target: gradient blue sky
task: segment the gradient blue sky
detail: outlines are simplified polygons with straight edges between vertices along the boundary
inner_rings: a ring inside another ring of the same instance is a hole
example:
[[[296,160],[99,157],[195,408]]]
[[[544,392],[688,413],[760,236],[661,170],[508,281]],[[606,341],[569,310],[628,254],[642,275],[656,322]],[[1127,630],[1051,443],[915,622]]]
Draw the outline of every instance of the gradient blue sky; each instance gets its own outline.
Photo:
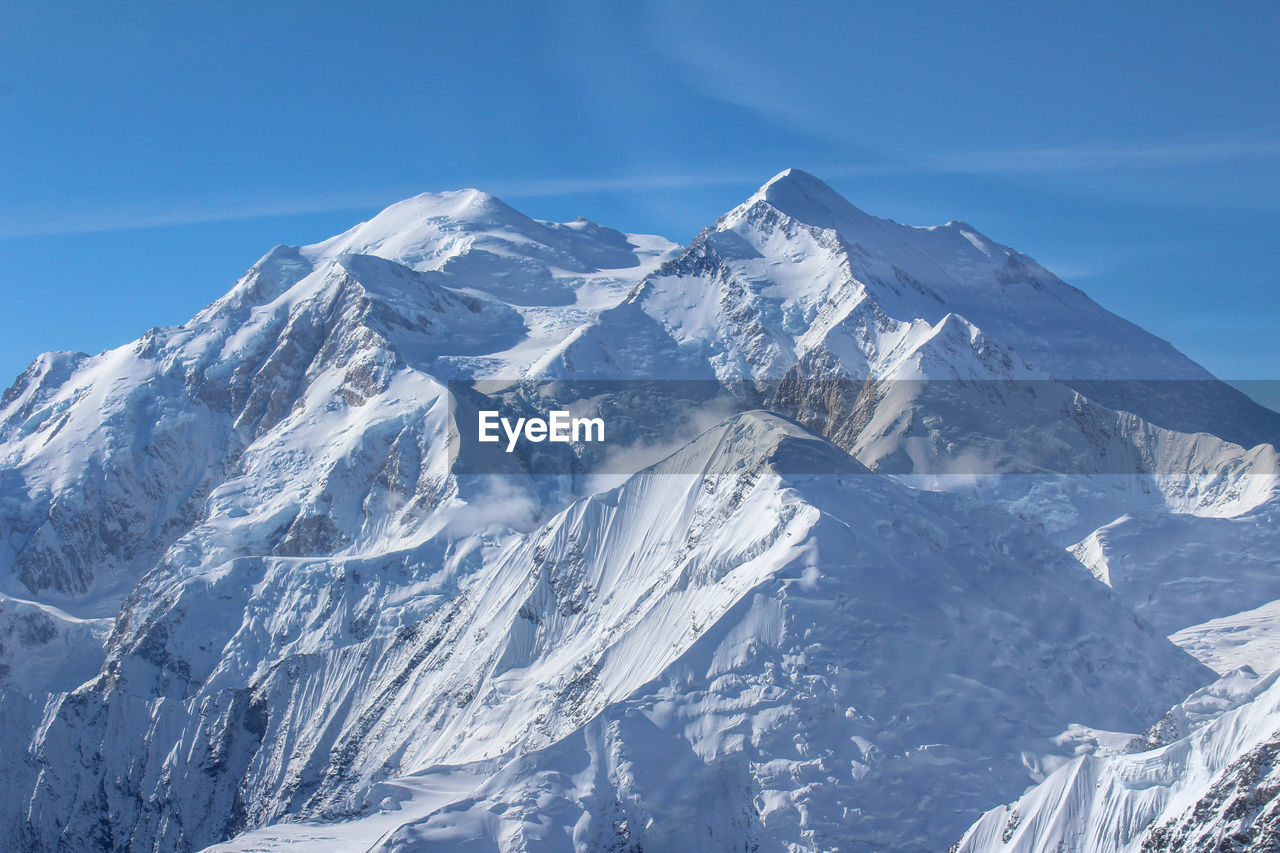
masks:
[[[40,350],[98,350],[127,342],[151,326],[180,322],[227,289],[239,274],[276,243],[313,243],[414,192],[474,186],[494,192],[534,217],[565,220],[581,215],[626,230],[659,233],[683,242],[787,165],[813,171],[868,212],[917,225],[962,218],[993,238],[1029,253],[1108,307],[1160,335],[1226,379],[1280,379],[1277,253],[1280,210],[1280,4],[1072,3],[1053,11],[1031,3],[300,3],[99,3],[5,0],[0,18],[0,388]]]

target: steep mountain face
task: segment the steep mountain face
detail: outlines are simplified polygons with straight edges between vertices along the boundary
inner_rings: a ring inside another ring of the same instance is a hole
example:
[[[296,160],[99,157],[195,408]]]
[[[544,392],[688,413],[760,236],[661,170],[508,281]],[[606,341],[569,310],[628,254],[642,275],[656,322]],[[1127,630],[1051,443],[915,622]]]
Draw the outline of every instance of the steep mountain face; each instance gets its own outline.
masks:
[[[1005,514],[947,495],[916,491],[866,473],[844,453],[794,424],[760,412],[731,419],[615,489],[576,503],[494,562],[492,571],[462,589],[473,617],[442,641],[376,720],[356,767],[420,766],[413,787],[470,777],[471,785],[443,805],[408,797],[384,848],[447,849],[467,837],[485,841],[486,849],[561,849],[571,836],[590,849],[785,849],[801,841],[820,850],[928,849],[994,789],[1013,790],[1074,754],[1066,733],[1074,720],[1125,731],[1160,714],[1159,697],[1182,696],[1205,678],[1202,670],[1139,620],[1064,553]],[[454,670],[460,657],[469,676],[464,703],[440,702],[442,687],[423,682]],[[219,849],[258,849],[279,830],[272,827]],[[785,474],[798,463],[825,474]]]
[[[557,226],[531,221],[489,196],[471,191],[409,199],[341,237],[310,248],[279,247],[264,258],[227,294],[180,328],[154,329],[134,344],[94,356],[59,353],[41,356],[4,395],[0,414],[4,499],[0,501],[0,591],[16,599],[37,595],[79,619],[114,617],[123,597],[178,539],[202,523],[208,536],[195,538],[206,549],[223,533],[259,554],[288,549],[335,551],[358,541],[360,529],[337,530],[337,514],[326,511],[326,485],[341,486],[343,501],[390,501],[395,507],[350,520],[355,527],[389,525],[439,499],[445,472],[431,476],[428,456],[444,448],[424,438],[429,413],[439,400],[443,381],[483,352],[499,372],[520,367],[499,357],[560,326],[571,326],[602,292],[624,292],[670,248],[656,237],[630,244],[624,235],[586,223]],[[579,294],[578,301],[528,310],[444,283],[475,245],[490,253],[523,251],[524,265],[539,263],[540,279]],[[416,268],[347,249],[385,250],[392,241],[415,260]],[[340,432],[357,443],[325,453],[320,446]],[[618,265],[614,268],[587,268],[592,258]]]
[[[1276,417],[1209,376],[1166,344],[1108,313],[1028,259],[961,224],[913,229],[860,213],[812,176],[786,171],[685,248],[592,224],[536,222],[476,190],[415,197],[322,244],[276,248],[193,320],[100,355],[42,355],[0,399],[0,698],[5,840],[17,850],[178,850],[345,844],[392,849],[692,849],[706,844],[774,849],[913,850],[945,847],[984,809],[1011,799],[1078,754],[1145,727],[1213,674],[1163,637],[1171,633],[1213,667],[1265,655],[1280,545],[1270,519],[1276,498]],[[485,399],[533,413],[555,406],[610,414],[609,477],[590,476],[590,447],[497,450],[465,469],[455,451]],[[692,381],[651,394],[633,379]],[[1194,567],[1221,557],[1212,581]],[[499,399],[458,381],[507,389]]]
[[[1230,850],[1239,853],[1257,853],[1274,850],[1280,837],[1280,696],[1276,673],[1262,680],[1246,667],[1171,710],[1148,737],[1156,748],[1127,754],[1083,756],[1063,767],[1014,803],[987,812],[953,849],[958,853],[997,851],[1013,853],[1050,853],[1061,850],[1160,853]]]

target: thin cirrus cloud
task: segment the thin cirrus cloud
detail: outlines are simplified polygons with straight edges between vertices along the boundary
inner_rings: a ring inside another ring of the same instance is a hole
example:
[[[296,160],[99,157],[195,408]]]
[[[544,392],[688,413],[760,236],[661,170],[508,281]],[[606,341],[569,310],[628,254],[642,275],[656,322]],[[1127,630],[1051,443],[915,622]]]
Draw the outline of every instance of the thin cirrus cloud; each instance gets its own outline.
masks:
[[[1280,140],[1244,140],[1155,145],[1146,144],[1117,146],[1097,145],[1068,146],[972,153],[926,159],[922,165],[939,171],[1008,174],[1039,172],[1103,171],[1117,169],[1153,169],[1205,165],[1217,163],[1272,160],[1280,156]]]
[[[928,155],[905,161],[833,165],[815,170],[829,178],[883,175],[1014,175],[1174,169],[1229,163],[1262,162],[1280,158],[1280,138],[1165,144],[1110,145],[1095,144]],[[160,202],[100,207],[88,212],[83,204],[74,211],[45,209],[5,215],[0,221],[0,239],[121,231],[377,208],[414,194],[417,190],[388,190],[308,195],[277,199],[215,200],[177,205]],[[625,194],[759,183],[762,171],[657,174],[497,182],[483,187],[505,198],[538,198],[605,192]]]

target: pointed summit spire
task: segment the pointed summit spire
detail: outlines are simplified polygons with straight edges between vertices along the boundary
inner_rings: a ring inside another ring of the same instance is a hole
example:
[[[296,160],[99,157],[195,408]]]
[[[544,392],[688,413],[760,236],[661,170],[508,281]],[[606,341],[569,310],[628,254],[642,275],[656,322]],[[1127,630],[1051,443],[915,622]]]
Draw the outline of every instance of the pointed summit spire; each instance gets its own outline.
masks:
[[[795,219],[822,227],[833,227],[879,220],[860,210],[820,179],[811,174],[796,168],[789,168],[779,173],[761,187],[748,203],[765,202],[780,212]]]
[[[823,181],[815,176],[798,168],[792,167],[780,172],[762,186],[761,192],[766,194],[772,191],[797,191],[816,196],[828,195],[845,201],[839,194]]]

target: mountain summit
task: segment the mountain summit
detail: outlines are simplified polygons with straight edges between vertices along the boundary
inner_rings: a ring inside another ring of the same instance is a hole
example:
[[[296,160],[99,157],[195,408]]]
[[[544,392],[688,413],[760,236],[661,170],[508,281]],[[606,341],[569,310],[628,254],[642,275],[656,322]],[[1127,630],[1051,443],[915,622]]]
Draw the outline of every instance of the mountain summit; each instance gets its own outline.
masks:
[[[880,221],[862,212],[817,177],[796,168],[790,168],[781,172],[763,185],[745,204],[750,205],[758,201],[764,201],[782,213],[813,224],[824,215],[830,217],[830,221]]]

